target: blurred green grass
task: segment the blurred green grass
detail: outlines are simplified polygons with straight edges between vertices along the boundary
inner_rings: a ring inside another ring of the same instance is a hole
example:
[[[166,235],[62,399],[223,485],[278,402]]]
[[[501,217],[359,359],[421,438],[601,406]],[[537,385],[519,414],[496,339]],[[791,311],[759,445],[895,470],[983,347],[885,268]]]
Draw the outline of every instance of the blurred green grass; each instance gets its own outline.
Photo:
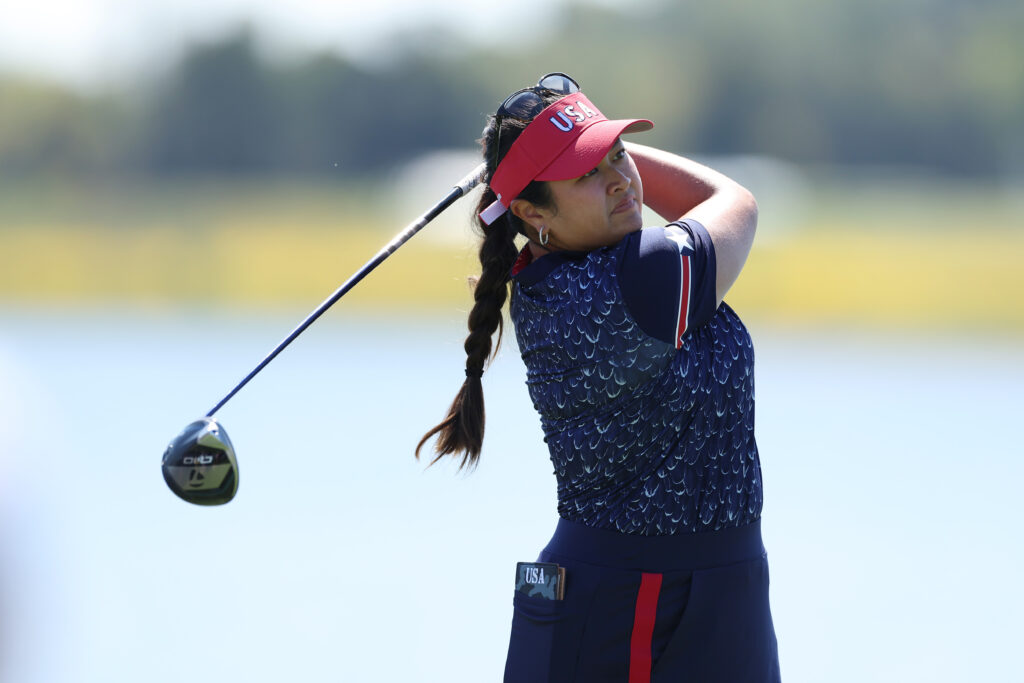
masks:
[[[321,181],[248,181],[196,178],[180,182],[107,184],[27,183],[0,188],[0,300],[32,306],[126,302],[157,307],[204,304],[256,307],[279,306],[307,310],[323,299],[372,256],[416,214],[398,218],[392,200],[373,187],[337,186]],[[772,200],[762,202],[761,232],[743,274],[728,299],[744,315],[795,324],[867,325],[888,328],[954,329],[972,327],[1017,333],[1024,331],[1024,278],[1018,263],[1024,255],[1024,221],[1020,197],[1004,188],[942,181],[919,183],[874,180],[857,183],[820,179],[802,193],[801,209],[786,216],[784,226],[771,210]],[[415,237],[346,297],[346,306],[380,309],[468,309],[472,299],[465,277],[479,271],[468,227],[462,240]]]

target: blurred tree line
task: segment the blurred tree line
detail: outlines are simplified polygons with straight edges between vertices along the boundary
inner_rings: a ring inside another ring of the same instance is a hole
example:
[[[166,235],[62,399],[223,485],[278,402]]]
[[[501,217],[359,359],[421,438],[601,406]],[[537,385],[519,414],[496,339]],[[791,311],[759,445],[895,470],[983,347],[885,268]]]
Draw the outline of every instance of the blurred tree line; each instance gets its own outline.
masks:
[[[470,146],[502,97],[547,71],[562,70],[574,75],[609,116],[646,116],[657,125],[646,141],[688,153],[770,155],[797,162],[914,166],[952,175],[990,177],[1024,173],[1024,5],[1018,0],[863,0],[831,4],[812,0],[777,0],[771,3],[721,0],[715,3],[673,2],[623,9],[587,4],[567,5],[538,21],[548,28],[528,36],[499,35],[490,48],[468,43],[441,26],[425,26],[414,33],[383,38],[387,60],[357,61],[326,52],[288,61],[265,58],[257,36],[244,27],[216,42],[191,46],[168,72],[119,91],[82,93],[65,87],[10,76],[0,77],[0,175],[91,174],[162,176],[191,173],[372,175],[432,149]]]

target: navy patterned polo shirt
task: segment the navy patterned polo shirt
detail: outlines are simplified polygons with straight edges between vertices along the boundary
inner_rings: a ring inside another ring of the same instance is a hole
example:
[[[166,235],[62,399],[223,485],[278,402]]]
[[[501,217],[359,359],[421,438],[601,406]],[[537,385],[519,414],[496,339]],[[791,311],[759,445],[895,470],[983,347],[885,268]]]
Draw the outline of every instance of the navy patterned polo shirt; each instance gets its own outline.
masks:
[[[706,229],[696,221],[689,220],[636,231],[612,246],[588,252],[555,252],[533,261],[525,248],[514,268],[511,315],[527,375],[528,390],[539,416],[558,483],[558,515],[571,521],[630,534],[657,535],[705,531],[745,525],[760,517],[762,498],[760,463],[754,436],[753,348],[748,332],[732,309],[724,303],[716,308],[714,248]]]

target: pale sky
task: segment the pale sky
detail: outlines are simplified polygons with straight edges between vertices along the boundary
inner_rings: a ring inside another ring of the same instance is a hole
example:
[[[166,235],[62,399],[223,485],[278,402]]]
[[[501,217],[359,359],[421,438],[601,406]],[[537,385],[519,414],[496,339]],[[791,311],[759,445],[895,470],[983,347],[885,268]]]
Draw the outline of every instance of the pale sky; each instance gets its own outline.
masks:
[[[352,57],[387,49],[379,43],[380,36],[395,30],[435,22],[445,22],[469,38],[489,43],[488,34],[507,35],[510,30],[536,31],[555,15],[566,0],[517,0],[520,11],[512,16],[494,11],[499,5],[471,0],[416,1],[411,0],[128,0],[0,0],[0,71],[44,75],[74,84],[91,85],[120,80],[170,61],[186,39],[213,39],[247,19],[276,50],[299,53],[329,48]],[[650,4],[650,0],[622,0],[618,6]],[[610,4],[608,0],[587,0],[591,2]]]

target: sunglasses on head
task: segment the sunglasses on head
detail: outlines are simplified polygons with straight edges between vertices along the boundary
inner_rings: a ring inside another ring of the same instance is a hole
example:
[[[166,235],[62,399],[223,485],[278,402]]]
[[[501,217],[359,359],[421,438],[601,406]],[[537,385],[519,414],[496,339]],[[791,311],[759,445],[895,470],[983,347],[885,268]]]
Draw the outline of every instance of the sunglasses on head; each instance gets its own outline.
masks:
[[[564,73],[554,72],[541,77],[536,86],[519,90],[508,96],[497,110],[496,119],[507,117],[523,121],[530,121],[547,106],[541,96],[542,93],[551,93],[567,95],[580,91],[580,85],[573,79]]]
[[[541,95],[549,93],[565,95],[580,92],[580,85],[569,76],[560,72],[555,72],[544,75],[540,78],[535,86],[518,90],[507,97],[498,108],[495,117],[495,125],[497,129],[497,135],[495,150],[494,168],[497,168],[500,145],[500,138],[501,122],[503,118],[511,118],[525,122],[529,122],[547,106]]]

